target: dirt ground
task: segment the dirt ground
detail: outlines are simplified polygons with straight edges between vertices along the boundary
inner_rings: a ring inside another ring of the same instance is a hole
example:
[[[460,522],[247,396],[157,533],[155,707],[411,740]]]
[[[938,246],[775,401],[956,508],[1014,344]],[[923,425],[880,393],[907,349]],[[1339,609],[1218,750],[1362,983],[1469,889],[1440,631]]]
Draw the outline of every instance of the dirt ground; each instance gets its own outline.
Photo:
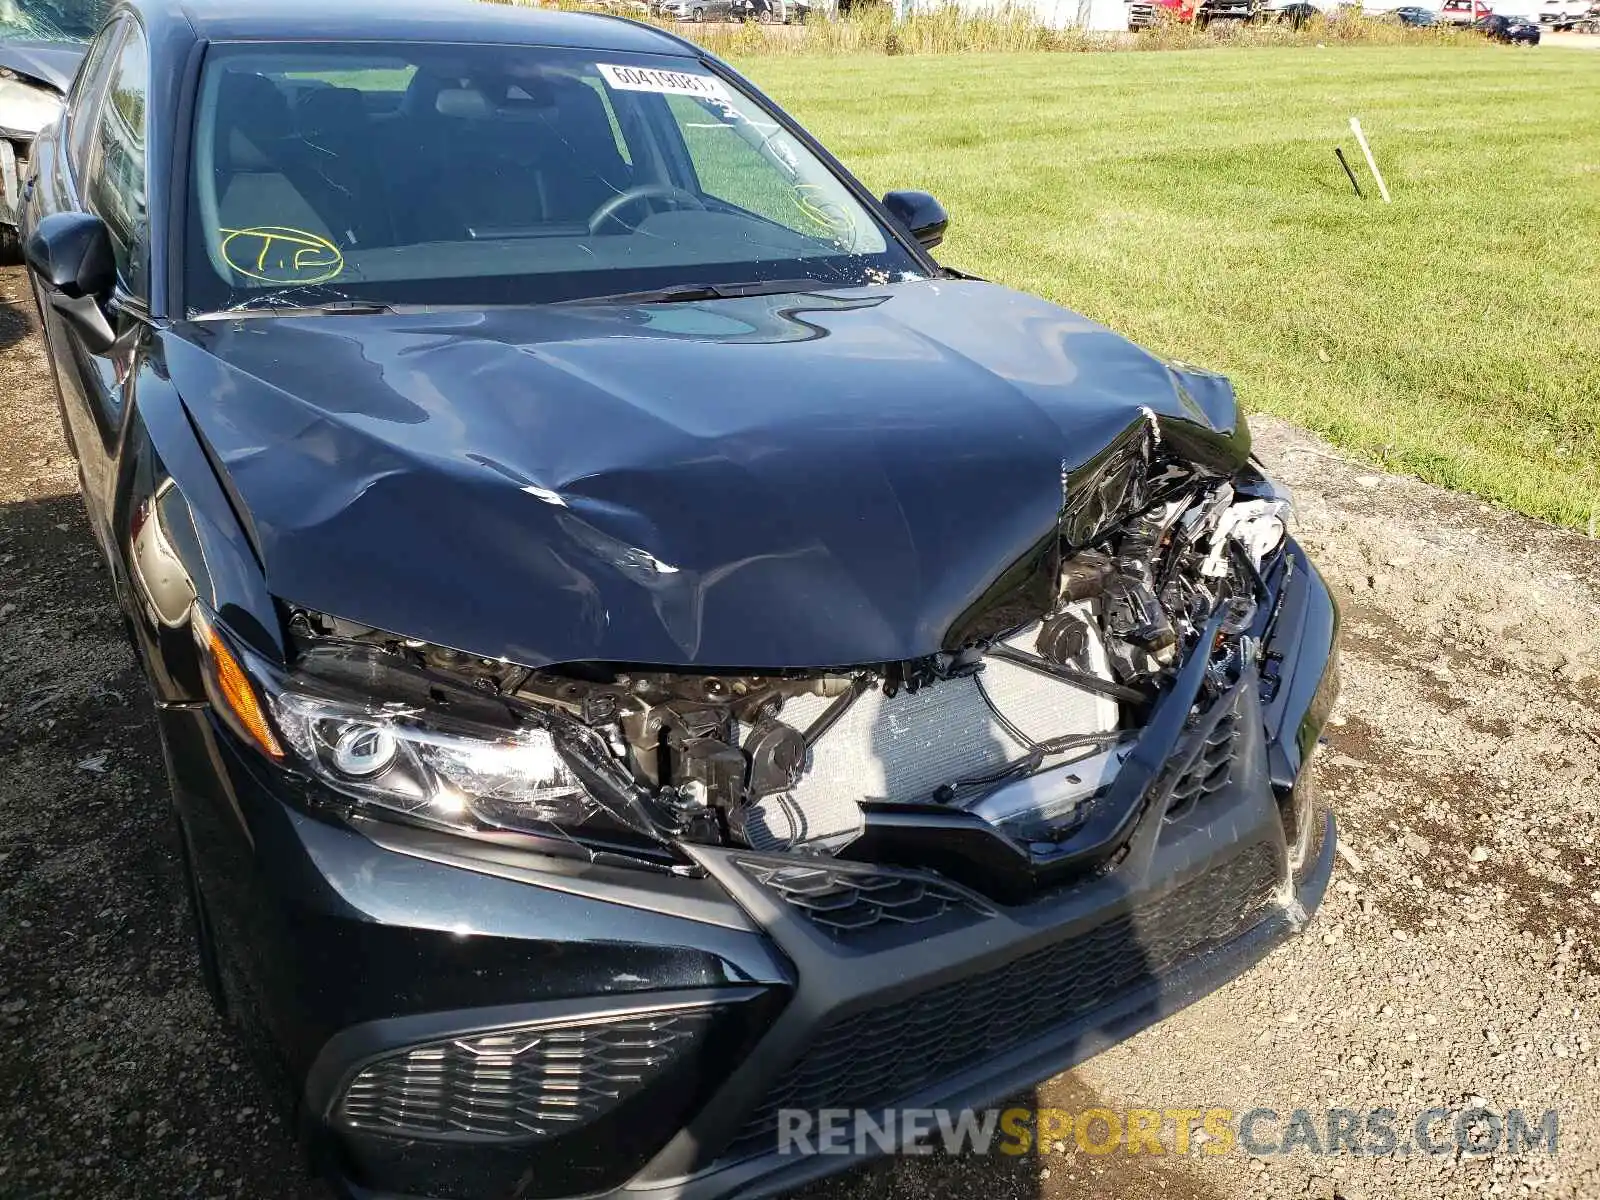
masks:
[[[1298,491],[1302,537],[1336,588],[1345,616],[1345,690],[1321,763],[1344,842],[1332,892],[1307,933],[1216,994],[1023,1099],[1078,1111],[1089,1105],[1296,1110],[1396,1108],[1404,1122],[1431,1106],[1561,1113],[1558,1153],[1467,1155],[1226,1155],[1150,1156],[898,1159],[808,1190],[811,1200],[923,1197],[1219,1200],[1260,1196],[1357,1200],[1499,1196],[1600,1197],[1600,964],[1593,933],[1600,907],[1600,544],[1414,482],[1365,470],[1290,426],[1259,419],[1257,440],[1270,466]],[[308,1197],[320,1194],[298,1172],[294,1147],[199,985],[152,718],[82,512],[21,276],[0,271],[0,1196]]]
[[[1541,39],[1541,45],[1575,49],[1583,49],[1600,50],[1600,35],[1571,32],[1544,32]]]

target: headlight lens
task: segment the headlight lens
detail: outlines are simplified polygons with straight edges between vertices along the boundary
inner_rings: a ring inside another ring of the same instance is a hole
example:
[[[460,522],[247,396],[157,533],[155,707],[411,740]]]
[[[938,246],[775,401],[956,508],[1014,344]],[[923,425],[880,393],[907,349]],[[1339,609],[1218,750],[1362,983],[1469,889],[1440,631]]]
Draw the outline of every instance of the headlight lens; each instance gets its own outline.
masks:
[[[208,693],[219,716],[244,739],[280,765],[303,771],[334,791],[367,807],[465,831],[504,831],[563,836],[580,827],[603,840],[637,843],[640,833],[659,843],[661,830],[642,808],[629,780],[593,732],[558,715],[523,709],[499,697],[413,670],[383,654],[352,647],[311,652],[298,672],[288,674],[245,649],[196,603],[192,628],[205,664]]]
[[[426,714],[405,709],[355,706],[284,689],[272,697],[273,714],[289,748],[325,782],[345,794],[399,812],[455,823],[467,818],[494,828],[525,829],[537,824],[578,825],[595,818],[602,810],[562,757],[547,729],[530,726],[501,736],[470,736],[429,727]]]

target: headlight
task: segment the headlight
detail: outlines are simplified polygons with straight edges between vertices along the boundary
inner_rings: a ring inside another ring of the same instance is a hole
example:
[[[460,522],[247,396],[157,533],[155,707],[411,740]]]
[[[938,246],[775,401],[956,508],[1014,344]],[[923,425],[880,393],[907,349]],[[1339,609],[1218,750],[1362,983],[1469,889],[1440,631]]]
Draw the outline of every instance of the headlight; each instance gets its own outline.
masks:
[[[351,797],[397,812],[453,823],[468,819],[489,827],[522,830],[547,825],[580,826],[603,811],[562,758],[548,729],[532,726],[501,734],[448,732],[430,725],[428,714],[398,706],[364,706],[341,703],[286,689],[271,696],[271,708],[289,749],[325,783]]]
[[[286,673],[239,646],[197,603],[193,610],[194,637],[202,652],[208,693],[219,716],[242,738],[280,766],[303,773],[376,815],[391,814],[467,832],[516,832],[570,839],[571,831],[637,842],[640,833],[659,843],[662,834],[627,777],[592,730],[553,714],[528,710],[495,696],[414,670],[359,647],[314,650],[294,673]]]

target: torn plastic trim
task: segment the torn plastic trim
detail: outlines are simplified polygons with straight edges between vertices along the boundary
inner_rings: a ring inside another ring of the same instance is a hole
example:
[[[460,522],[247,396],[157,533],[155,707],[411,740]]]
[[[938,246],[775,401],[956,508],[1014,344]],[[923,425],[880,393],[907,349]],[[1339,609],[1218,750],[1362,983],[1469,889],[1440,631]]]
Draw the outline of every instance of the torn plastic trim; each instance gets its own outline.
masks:
[[[1206,376],[1208,393],[1217,392],[1211,412],[1196,404],[1176,374],[1178,392],[1193,419],[1163,418],[1147,405],[1138,406],[1138,417],[1098,452],[1075,467],[1065,458],[1060,463],[1061,502],[1054,527],[995,579],[949,627],[941,643],[947,652],[984,641],[1048,612],[1059,593],[1062,572],[1068,560],[1101,542],[1122,525],[1209,482],[1220,483],[1248,466],[1251,438],[1245,418],[1233,404],[1231,387],[1222,376]],[[1211,422],[1226,415],[1228,425],[1217,428]],[[1224,395],[1231,411],[1222,413]]]
[[[1026,902],[1044,888],[1064,883],[1109,860],[1128,840],[1135,826],[1149,813],[1153,786],[1183,738],[1190,712],[1202,694],[1211,662],[1211,651],[1227,613],[1220,609],[1209,621],[1168,691],[1160,698],[1105,795],[1095,802],[1088,816],[1065,840],[1022,844],[972,811],[953,809],[943,805],[863,803],[866,824],[863,834],[840,854],[846,859],[931,869],[1006,903]]]

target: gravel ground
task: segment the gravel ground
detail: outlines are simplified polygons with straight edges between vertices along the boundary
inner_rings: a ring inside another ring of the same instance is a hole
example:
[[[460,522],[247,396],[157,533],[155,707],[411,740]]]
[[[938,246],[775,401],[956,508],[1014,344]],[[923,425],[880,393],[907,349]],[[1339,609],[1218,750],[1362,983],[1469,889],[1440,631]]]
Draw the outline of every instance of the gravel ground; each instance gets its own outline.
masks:
[[[1266,459],[1299,494],[1303,537],[1334,585],[1346,614],[1345,690],[1322,761],[1325,786],[1343,825],[1341,856],[1329,900],[1307,933],[1213,996],[1021,1099],[1078,1111],[1090,1105],[1295,1110],[1396,1108],[1403,1122],[1433,1106],[1561,1111],[1557,1155],[1268,1157],[1229,1155],[898,1159],[807,1191],[812,1200],[885,1198],[1250,1197],[1418,1198],[1600,1195],[1600,961],[1591,932],[1600,904],[1600,562],[1595,543],[1415,482],[1366,471],[1294,428],[1262,418],[1256,428]],[[84,518],[21,276],[0,271],[0,765],[0,1196],[318,1196],[297,1170],[293,1144],[199,987],[152,719]]]

